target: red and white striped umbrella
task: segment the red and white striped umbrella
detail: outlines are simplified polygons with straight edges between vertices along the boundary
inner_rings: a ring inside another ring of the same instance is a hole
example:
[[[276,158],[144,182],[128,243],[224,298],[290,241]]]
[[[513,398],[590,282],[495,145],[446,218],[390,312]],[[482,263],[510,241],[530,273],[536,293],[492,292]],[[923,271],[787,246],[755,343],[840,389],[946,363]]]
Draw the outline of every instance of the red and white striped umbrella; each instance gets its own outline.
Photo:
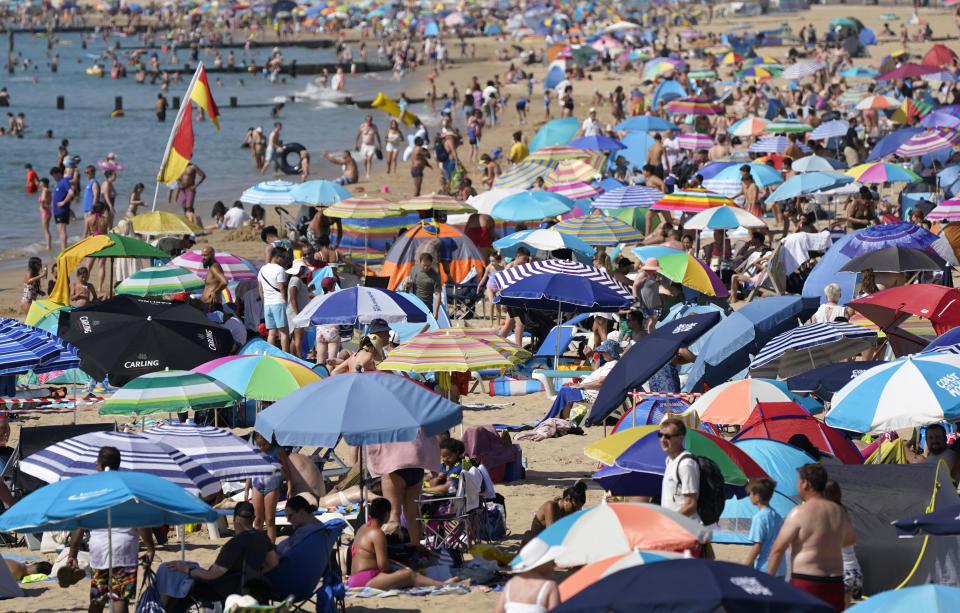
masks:
[[[762,118],[751,116],[737,122],[727,130],[731,135],[743,137],[764,135],[764,130],[770,121]]]
[[[940,203],[929,213],[924,218],[932,221],[960,221],[960,200],[947,200]]]
[[[696,150],[705,150],[710,148],[716,143],[708,134],[692,133],[680,135],[677,140],[681,149]]]
[[[903,143],[895,152],[904,157],[920,156],[947,148],[951,148],[960,143],[960,133],[951,130],[941,129],[930,129],[913,136]]]
[[[564,196],[573,200],[592,198],[603,193],[603,189],[594,184],[580,181],[560,184],[549,187],[548,191]]]

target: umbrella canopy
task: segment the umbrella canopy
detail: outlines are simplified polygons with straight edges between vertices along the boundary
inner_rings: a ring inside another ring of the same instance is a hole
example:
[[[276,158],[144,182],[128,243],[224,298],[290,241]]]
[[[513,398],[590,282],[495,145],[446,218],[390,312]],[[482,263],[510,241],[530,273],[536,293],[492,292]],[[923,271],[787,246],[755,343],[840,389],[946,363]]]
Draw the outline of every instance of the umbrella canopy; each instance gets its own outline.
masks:
[[[524,572],[552,559],[562,568],[594,563],[616,555],[626,554],[635,549],[679,551],[695,548],[709,539],[710,531],[698,522],[680,514],[653,504],[639,503],[606,503],[570,514],[553,523],[523,547],[511,563],[513,572]]]
[[[774,153],[779,154],[784,152],[791,144],[789,138],[781,135],[774,135],[766,137],[760,139],[748,147],[747,151],[753,153]],[[802,152],[806,153],[811,151],[806,145],[798,141],[797,144],[800,148]]]
[[[856,446],[839,431],[815,418],[794,402],[759,402],[732,441],[736,443],[750,438],[763,438],[788,442],[791,437],[797,434],[803,434],[820,451],[833,455],[845,464],[862,464],[863,460]]]
[[[540,128],[531,140],[529,144],[530,151],[534,152],[541,148],[556,145],[566,145],[576,134],[580,127],[579,121],[574,117],[565,117],[567,118],[555,119],[550,121]]]
[[[709,208],[724,205],[735,205],[732,200],[720,194],[704,189],[688,189],[671,193],[664,196],[649,208],[657,210],[666,210],[696,213]]]
[[[780,75],[783,79],[790,80],[798,80],[808,76],[811,76],[826,68],[826,64],[818,62],[802,61],[789,65]]]
[[[882,433],[886,431],[960,419],[960,378],[956,375],[960,364],[960,355],[936,352],[927,354],[911,355],[874,367],[852,380],[834,395],[831,410],[826,417],[827,424],[837,428],[858,432]]]
[[[503,254],[509,257],[514,257],[519,246],[525,246],[533,250],[548,252],[564,249],[570,249],[587,257],[592,257],[596,250],[577,236],[562,233],[553,228],[547,229],[531,229],[513,233],[494,242],[493,246]]]
[[[652,257],[658,258],[660,268],[660,273],[672,281],[709,296],[725,297],[729,295],[729,291],[716,274],[707,264],[688,253],[668,247],[656,245],[644,247],[636,247],[631,250],[643,262]]]
[[[528,155],[527,159],[548,162],[575,159],[584,159],[592,156],[589,152],[572,146],[564,145],[552,145],[542,147],[533,152]]]
[[[0,517],[0,530],[22,532],[49,531],[69,531],[77,528],[100,529],[109,527],[118,528],[129,528],[216,521],[218,514],[214,509],[176,484],[159,477],[141,472],[119,471],[104,471],[65,480],[42,487],[23,498]]]
[[[161,266],[140,269],[122,281],[115,290],[119,294],[127,294],[139,296],[146,296],[150,295],[159,296],[185,292],[190,293],[204,289],[204,280],[189,270],[178,266]]]
[[[950,65],[958,56],[956,52],[942,44],[938,43],[933,45],[929,51],[924,56],[921,64],[927,66],[940,67]]]
[[[263,355],[235,355],[212,360],[194,368],[192,372],[216,380],[241,396],[253,399],[271,401],[279,400],[292,392],[321,379],[320,375],[309,368],[295,361],[279,357]]]
[[[664,119],[655,116],[643,115],[638,115],[626,119],[615,126],[614,130],[635,131],[664,131],[671,130],[679,131],[679,128],[674,124]]]
[[[603,189],[594,184],[586,182],[573,182],[569,183],[556,184],[548,187],[546,190],[574,200],[590,199],[602,193]]]
[[[204,469],[195,461],[176,448],[138,434],[118,432],[91,432],[61,441],[21,460],[20,470],[43,481],[51,483],[97,472],[96,460],[102,446],[113,446],[121,452],[121,471],[133,471],[147,473],[164,479],[196,494],[207,496],[220,491],[219,480]]]
[[[804,195],[832,189],[853,182],[851,176],[835,172],[805,172],[791,177],[782,183],[766,200],[773,202],[780,201]]]
[[[444,265],[440,267],[441,281],[459,283],[465,280],[474,270],[479,275],[484,270],[485,264],[481,253],[470,239],[454,226],[436,222],[431,219],[426,219],[415,225],[396,239],[386,254],[380,275],[389,278],[388,288],[395,290],[408,278],[413,267],[418,265],[416,259],[418,248],[426,242],[439,239],[440,243],[439,255]]]
[[[877,76],[876,81],[883,81],[906,80],[939,71],[939,66],[933,66],[913,63],[911,62],[904,62],[898,67],[890,71]]]
[[[791,392],[813,394],[826,401],[831,400],[834,394],[853,379],[872,367],[885,363],[881,361],[853,361],[827,365],[792,377],[787,380],[788,387]]]
[[[342,186],[332,181],[326,180],[311,180],[294,186],[289,191],[290,196],[295,203],[314,205],[331,205],[341,200],[346,199],[351,197],[350,192]]]
[[[616,218],[605,215],[601,210],[596,208],[587,215],[580,217],[567,219],[555,225],[553,229],[564,235],[575,237],[589,245],[611,246],[620,243],[639,242],[644,237],[636,229]]]
[[[544,184],[548,187],[577,182],[590,182],[602,177],[605,158],[602,154],[592,153],[590,157],[584,158],[565,159],[553,166],[550,172],[544,176]]]
[[[632,296],[628,290],[605,271],[591,266],[563,260],[547,260],[531,262],[495,273],[494,279],[500,289],[498,300],[508,306],[526,306],[530,308],[554,310],[560,305],[573,308],[586,307],[586,311],[614,309],[616,304],[623,306],[632,302]],[[517,284],[529,279],[535,279],[535,285],[514,288]]]
[[[49,299],[39,299],[33,301],[23,321],[24,325],[33,326],[51,332],[56,330],[56,325],[59,318],[58,312],[63,309],[72,310],[71,306],[64,305]],[[52,328],[49,326],[52,321]]]
[[[915,126],[913,127],[907,127],[896,130],[883,137],[875,144],[867,158],[868,163],[878,161],[884,157],[892,154],[905,142],[917,134],[924,132],[924,128]]]
[[[838,101],[843,105],[849,107],[854,107],[862,100],[870,94],[869,86],[863,84],[854,86],[848,88],[840,94]]]
[[[960,126],[960,105],[945,105],[935,109],[923,117],[920,121],[920,125],[926,127],[932,127],[955,128]]]
[[[288,181],[276,180],[272,180],[259,183],[243,191],[240,197],[240,201],[249,204],[257,204],[265,206],[276,205],[287,205],[294,204],[298,201],[291,193],[296,184]]]
[[[764,132],[778,134],[803,133],[812,131],[813,127],[807,123],[797,119],[787,119],[783,118],[772,121],[764,128]]]
[[[922,532],[937,535],[955,535],[960,534],[960,505],[954,505],[942,509],[894,521],[893,524],[899,536],[915,536]]]
[[[742,137],[757,136],[763,134],[765,129],[769,123],[767,119],[751,116],[740,120],[730,126],[727,130],[729,134]]]
[[[750,415],[757,402],[790,402],[790,396],[771,382],[760,379],[742,379],[744,380],[726,382],[712,388],[706,392],[691,405],[691,409],[699,414],[702,420],[712,424],[731,425],[742,425]]]
[[[604,578],[623,570],[644,564],[682,558],[681,554],[670,552],[658,552],[634,550],[628,553],[614,556],[586,566],[573,573],[558,586],[562,602],[568,600],[578,593]]]
[[[462,372],[484,369],[503,369],[510,368],[529,355],[493,333],[476,330],[452,329],[441,329],[420,333],[391,351],[387,359],[378,365],[379,370],[426,372]]]
[[[869,251],[854,258],[841,267],[839,271],[854,272],[861,272],[869,268],[875,272],[942,271],[947,264],[933,252],[909,247],[893,246],[873,251]]]
[[[907,222],[895,222],[871,226],[858,233],[851,239],[840,247],[840,253],[852,258],[867,252],[894,246],[907,247],[919,249],[927,249],[938,237],[921,226]]]
[[[145,242],[138,239],[118,234],[109,233],[104,235],[111,240],[113,244],[95,252],[89,254],[89,257],[116,257],[125,258],[129,257],[140,258],[159,258],[166,259],[170,255]]]
[[[754,358],[750,365],[751,377],[784,379],[816,368],[845,360],[877,345],[877,336],[874,331],[846,322],[822,322],[801,326],[785,332],[768,341]]]
[[[767,223],[737,206],[724,205],[707,209],[698,213],[686,221],[683,228],[694,230],[734,229],[739,227],[750,228],[756,228],[765,227]]]
[[[551,217],[555,217],[568,212],[573,208],[573,201],[561,195],[545,191],[528,191],[509,196],[503,199],[496,204],[491,212],[491,216],[497,219],[507,221],[535,221]]]
[[[925,216],[925,219],[933,221],[960,221],[960,200],[951,199],[940,202],[932,211]]]
[[[367,219],[385,217],[397,214],[393,204],[389,201],[380,198],[362,197],[341,199],[324,211],[324,215],[333,217]]]
[[[351,325],[368,324],[378,319],[388,322],[426,322],[425,314],[408,300],[394,291],[372,287],[355,286],[349,288],[317,296],[308,303],[293,320],[295,325],[308,324],[324,325],[329,324]]]
[[[0,318],[0,375],[22,373],[31,370],[42,372],[46,367],[55,363],[61,356],[66,357],[75,354],[75,350],[60,338],[44,330],[23,324],[16,320],[7,318]]]
[[[538,177],[544,176],[551,172],[558,164],[541,160],[532,160],[528,158],[503,172],[494,180],[493,190],[472,198],[492,199],[494,197],[486,195],[492,192],[507,192],[509,189],[511,193],[495,194],[501,197],[494,201],[494,204],[504,197],[517,193],[521,193],[535,184]],[[484,213],[483,208],[472,199],[468,199],[468,203]]]
[[[835,610],[832,606],[775,576],[736,563],[697,559],[680,559],[635,566],[612,574],[580,592],[554,609],[558,613],[572,613],[602,610],[614,613],[645,610],[667,610],[680,612],[735,611],[776,611],[780,613],[830,613]],[[682,589],[678,581],[687,586],[696,586],[695,589]]]
[[[881,110],[894,109],[900,107],[900,101],[890,96],[879,94],[871,95],[867,94],[855,103],[856,110]]]
[[[198,309],[186,304],[121,295],[107,301],[77,308],[61,314],[58,335],[77,347],[82,356],[81,369],[99,380],[109,375],[110,383],[121,386],[141,374],[168,369],[187,369],[230,352],[234,342],[229,330],[205,317]]]
[[[842,137],[846,135],[850,125],[848,121],[839,119],[822,123],[809,133],[808,139],[817,140],[821,139]]]
[[[617,209],[637,207],[650,207],[663,198],[664,194],[658,190],[643,186],[625,186],[607,191],[594,199],[592,204],[594,208],[603,209]]]
[[[182,370],[167,370],[148,374],[137,377],[118,390],[104,402],[99,411],[101,415],[111,414],[140,416],[160,412],[181,412],[189,409],[193,411],[230,406],[240,398],[240,394],[209,376]]]
[[[686,133],[677,137],[678,144],[681,149],[694,150],[709,150],[715,143],[714,139],[707,134],[693,133]]]
[[[934,128],[915,135],[910,138],[898,147],[896,151],[897,155],[908,157],[921,156],[945,149],[951,148],[960,143],[960,133],[944,128]]]
[[[931,613],[945,613],[956,610],[960,605],[960,588],[946,585],[927,584],[906,587],[894,590],[890,590],[871,595],[868,599],[863,600],[848,609],[855,613],[891,613],[903,611],[918,610]],[[945,515],[946,509],[929,515]],[[893,524],[899,529],[899,521]],[[957,507],[953,507],[954,514],[958,511]]]
[[[668,113],[674,113],[704,115],[721,115],[725,113],[724,107],[713,101],[697,97],[690,97],[686,98],[679,98],[668,103],[664,108]]]
[[[274,436],[280,445],[302,445],[334,447],[342,437],[349,445],[367,445],[414,440],[421,429],[426,436],[434,436],[462,422],[461,407],[407,378],[383,372],[345,373],[308,385],[288,395],[257,415],[255,430],[269,440]],[[317,398],[325,399],[321,408],[317,404]]]
[[[879,162],[873,162],[858,165],[845,172],[855,180],[864,183],[912,182],[921,180],[921,177],[912,171],[895,164]]]
[[[404,211],[417,211],[438,210],[454,212],[477,212],[474,208],[459,201],[451,196],[441,194],[431,193],[419,196],[408,198],[397,203],[392,207]]]
[[[216,251],[214,257],[215,261],[220,264],[226,278],[231,281],[237,281],[257,278],[257,271],[244,259],[224,251]],[[202,250],[193,250],[182,254],[171,260],[170,264],[187,269],[202,278],[206,279],[207,271],[203,264]]]
[[[844,170],[848,167],[842,161],[830,158],[814,155],[809,155],[793,161],[791,165],[791,169],[796,172],[802,173],[823,171],[830,172]]]
[[[253,477],[270,477],[280,470],[279,465],[246,441],[230,432],[220,428],[187,424],[162,424],[143,431],[142,436],[155,440],[178,449],[194,460],[210,473],[222,481],[237,480]]]
[[[162,211],[155,211],[148,213],[142,213],[131,218],[134,232],[138,234],[150,236],[181,236],[185,234],[201,235],[206,232],[203,228],[180,215]]]
[[[726,167],[710,178],[705,178],[703,183],[704,187],[731,198],[741,191],[743,186],[741,178],[741,169],[744,165],[749,167],[750,173],[758,187],[762,188],[781,183],[784,181],[782,174],[777,170],[765,164],[751,163],[747,164],[733,164]]]
[[[584,150],[607,151],[614,151],[626,148],[620,141],[610,137],[602,135],[593,135],[578,138],[570,142],[568,146]]]

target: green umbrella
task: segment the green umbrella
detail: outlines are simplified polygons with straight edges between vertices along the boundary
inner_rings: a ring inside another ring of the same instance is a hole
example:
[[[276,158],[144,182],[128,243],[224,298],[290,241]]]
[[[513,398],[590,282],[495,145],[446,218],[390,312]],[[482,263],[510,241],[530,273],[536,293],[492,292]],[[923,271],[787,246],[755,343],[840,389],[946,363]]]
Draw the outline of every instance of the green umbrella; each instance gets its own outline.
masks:
[[[813,127],[806,123],[796,119],[781,118],[770,123],[764,128],[764,132],[773,133],[800,133],[812,131]]]
[[[177,412],[189,409],[198,410],[226,407],[237,401],[241,397],[238,393],[208,375],[180,370],[167,370],[142,375],[132,380],[121,388],[101,406],[99,413],[103,415],[143,415],[160,412]]]
[[[588,65],[593,57],[599,55],[598,51],[587,45],[578,45],[580,46],[571,47],[571,52],[574,62],[580,66],[584,66]]]
[[[841,17],[833,19],[829,22],[829,26],[833,27],[838,26],[845,26],[855,28],[858,32],[864,28],[863,24],[858,19],[850,17]]]
[[[180,266],[166,266],[145,268],[138,271],[120,283],[117,289],[117,294],[130,294],[140,296],[159,296],[201,290],[204,286],[204,280],[191,271]]]
[[[688,73],[688,78],[696,80],[703,79],[716,78],[717,74],[715,71],[707,69],[700,69],[696,70],[693,70]]]
[[[895,21],[901,19],[898,15],[891,13],[886,13],[879,16],[880,21]]]
[[[114,257],[169,258],[169,254],[138,239],[113,233],[109,233],[105,235],[115,243],[98,251],[90,254],[89,257]]]

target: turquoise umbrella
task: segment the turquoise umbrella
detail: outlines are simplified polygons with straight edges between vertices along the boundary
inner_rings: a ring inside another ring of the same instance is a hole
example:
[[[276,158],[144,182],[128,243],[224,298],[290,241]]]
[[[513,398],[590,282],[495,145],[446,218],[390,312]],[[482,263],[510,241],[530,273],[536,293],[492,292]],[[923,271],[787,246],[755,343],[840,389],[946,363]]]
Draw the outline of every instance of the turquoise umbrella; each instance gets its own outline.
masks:
[[[566,117],[568,118],[557,119],[547,122],[537,133],[530,142],[529,148],[532,153],[543,147],[559,145],[566,145],[573,139],[580,127],[579,121],[574,117]]]
[[[560,215],[569,212],[573,207],[573,200],[555,193],[546,191],[528,191],[509,196],[496,203],[491,212],[491,216],[496,219],[506,221],[535,221]]]
[[[290,190],[290,195],[296,203],[308,204],[313,205],[324,204],[329,205],[351,196],[350,192],[340,185],[331,181],[325,180],[312,180],[298,185]]]

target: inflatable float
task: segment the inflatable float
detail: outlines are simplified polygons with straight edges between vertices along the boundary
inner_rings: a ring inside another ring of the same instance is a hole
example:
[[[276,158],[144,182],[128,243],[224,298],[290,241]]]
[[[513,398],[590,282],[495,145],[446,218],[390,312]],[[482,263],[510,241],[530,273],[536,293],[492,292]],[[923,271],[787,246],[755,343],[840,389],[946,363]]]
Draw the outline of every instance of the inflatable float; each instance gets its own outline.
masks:
[[[94,66],[86,69],[85,73],[90,76],[102,76],[103,72],[103,68],[99,66]]]
[[[111,152],[106,158],[102,158],[98,160],[97,165],[103,170],[107,170],[120,171],[124,169],[123,165],[117,162],[115,154]],[[115,110],[110,116],[123,116],[123,110]],[[119,111],[120,115],[116,115]]]
[[[306,150],[304,146],[298,143],[288,143],[281,151],[277,162],[280,169],[284,174],[291,175],[296,175],[302,171],[300,153]],[[291,155],[295,155],[295,163],[291,164],[287,158]]]
[[[385,112],[400,119],[403,123],[411,126],[415,124],[418,118],[415,114],[405,110],[401,111],[400,106],[394,101],[381,92],[379,92],[376,98],[371,104],[372,107]]]

